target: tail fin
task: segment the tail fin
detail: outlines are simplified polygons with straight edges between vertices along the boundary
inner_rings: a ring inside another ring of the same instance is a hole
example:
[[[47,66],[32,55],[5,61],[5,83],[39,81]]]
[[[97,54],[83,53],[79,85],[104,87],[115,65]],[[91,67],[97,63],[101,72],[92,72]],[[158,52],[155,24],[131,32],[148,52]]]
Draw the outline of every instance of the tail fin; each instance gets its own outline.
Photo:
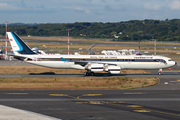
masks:
[[[25,44],[22,39],[20,39],[18,35],[16,33],[12,32],[7,32],[8,37],[11,44],[11,46],[15,55],[22,54],[37,54],[33,52],[28,46],[28,45]]]

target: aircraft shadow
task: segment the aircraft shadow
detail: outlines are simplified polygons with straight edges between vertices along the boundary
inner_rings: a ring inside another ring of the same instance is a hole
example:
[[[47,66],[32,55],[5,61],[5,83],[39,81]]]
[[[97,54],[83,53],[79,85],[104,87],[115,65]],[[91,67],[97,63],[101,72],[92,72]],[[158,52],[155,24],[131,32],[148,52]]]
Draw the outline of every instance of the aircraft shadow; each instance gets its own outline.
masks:
[[[44,72],[42,73],[29,73],[29,75],[57,75],[53,72]]]
[[[42,73],[29,73],[29,75],[55,75],[53,76],[60,75],[68,75],[66,76],[73,75],[84,75],[82,74],[57,74],[53,72],[44,72]]]
[[[130,76],[152,76],[156,75],[159,76],[156,72],[156,74],[115,74],[101,73],[94,73],[94,75],[92,76],[84,76],[83,72],[82,74],[56,74],[53,72],[44,72],[42,73],[29,73],[29,75],[54,75],[54,77],[57,77],[58,75],[61,76],[62,75],[63,76],[67,76],[72,77],[70,76],[84,77],[115,77]],[[179,74],[165,73],[167,74],[163,74],[160,76],[166,75],[179,75]]]

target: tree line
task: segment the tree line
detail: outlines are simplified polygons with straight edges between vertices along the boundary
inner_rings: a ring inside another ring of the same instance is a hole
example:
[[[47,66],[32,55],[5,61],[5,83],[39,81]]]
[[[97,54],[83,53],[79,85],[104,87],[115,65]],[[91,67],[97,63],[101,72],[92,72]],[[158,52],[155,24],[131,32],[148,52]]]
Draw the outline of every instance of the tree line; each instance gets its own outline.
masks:
[[[38,24],[9,24],[8,27],[8,31],[12,31],[17,33],[18,35],[22,35],[43,36],[67,36],[68,34],[67,32],[69,27],[70,31],[70,36],[73,37],[80,37],[93,38],[112,39],[118,41],[124,41],[128,40],[129,41],[134,40],[132,41],[143,40],[149,40],[156,39],[159,41],[180,41],[180,19],[164,20],[154,20],[147,19],[143,20],[135,20],[125,21],[113,23],[107,22],[109,23],[93,22],[80,22],[61,24],[56,23]],[[5,25],[0,24],[0,35],[5,35]]]

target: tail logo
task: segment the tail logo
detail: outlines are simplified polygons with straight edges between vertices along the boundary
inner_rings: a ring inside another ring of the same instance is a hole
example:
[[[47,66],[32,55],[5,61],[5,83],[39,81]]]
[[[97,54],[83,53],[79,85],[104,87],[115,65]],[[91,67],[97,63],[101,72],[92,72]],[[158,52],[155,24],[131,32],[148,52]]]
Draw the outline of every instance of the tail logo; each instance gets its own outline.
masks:
[[[34,57],[33,60],[35,63],[37,61],[37,57]]]
[[[19,42],[14,35],[14,34],[11,33],[15,41],[19,48],[20,49],[15,51],[15,52],[19,52],[23,50],[23,48]],[[13,41],[12,38],[11,40]]]
[[[24,42],[16,33],[12,32],[7,32],[9,40],[13,49],[13,52],[16,54],[37,54],[33,52]]]

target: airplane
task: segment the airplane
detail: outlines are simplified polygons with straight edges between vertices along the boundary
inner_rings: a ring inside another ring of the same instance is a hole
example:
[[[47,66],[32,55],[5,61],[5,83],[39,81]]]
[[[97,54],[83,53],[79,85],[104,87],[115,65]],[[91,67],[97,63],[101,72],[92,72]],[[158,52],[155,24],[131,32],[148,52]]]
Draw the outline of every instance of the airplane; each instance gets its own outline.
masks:
[[[38,54],[32,51],[28,45],[23,42],[23,41],[16,33],[12,32],[7,32],[8,37],[14,54],[10,56],[14,56],[17,59],[36,65],[45,67],[63,69],[75,69],[86,70],[88,71],[83,74],[86,76],[94,75],[94,72],[101,72],[105,71],[111,74],[120,74],[121,70],[124,69],[159,69],[158,74],[161,75],[163,67],[164,68],[168,68],[173,66],[177,64],[177,63],[170,58],[156,55],[157,56],[149,55],[67,55],[55,54],[51,55],[51,54],[47,55],[49,54],[42,55],[44,54]]]

